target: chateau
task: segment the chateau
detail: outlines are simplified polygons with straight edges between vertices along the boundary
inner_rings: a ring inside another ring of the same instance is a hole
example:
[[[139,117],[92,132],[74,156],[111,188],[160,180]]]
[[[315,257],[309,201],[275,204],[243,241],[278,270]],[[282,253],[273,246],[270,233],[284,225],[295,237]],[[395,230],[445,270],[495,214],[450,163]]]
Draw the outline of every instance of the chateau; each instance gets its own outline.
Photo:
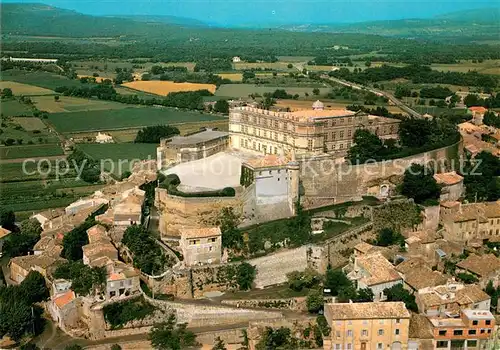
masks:
[[[397,138],[399,120],[370,115],[360,111],[356,112],[345,110],[325,110],[322,102],[316,101],[313,105],[311,110],[303,110],[292,112],[277,112],[249,107],[236,107],[231,109],[229,118],[230,146],[234,149],[256,152],[262,154],[289,155],[292,151],[296,154],[317,154],[326,153],[342,155],[351,147],[355,131],[359,129],[367,129],[382,138]]]

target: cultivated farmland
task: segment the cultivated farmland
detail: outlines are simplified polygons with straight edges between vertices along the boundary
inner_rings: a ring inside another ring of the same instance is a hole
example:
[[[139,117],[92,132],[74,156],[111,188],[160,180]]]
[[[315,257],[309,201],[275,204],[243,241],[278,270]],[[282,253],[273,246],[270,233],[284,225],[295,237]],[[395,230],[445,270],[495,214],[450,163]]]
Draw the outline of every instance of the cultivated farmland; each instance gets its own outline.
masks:
[[[232,81],[241,82],[243,78],[243,74],[241,73],[218,73],[217,75],[224,79],[228,79]]]
[[[186,83],[176,83],[172,81],[135,81],[133,82],[128,82],[123,84],[123,86],[137,90],[155,94],[165,96],[171,92],[188,91],[207,90],[214,93],[216,89],[216,86],[212,84]]]
[[[290,71],[297,71],[296,68],[292,67],[293,68],[288,68],[288,63],[286,62],[277,62],[271,63],[267,62],[255,63],[250,63],[243,62],[239,63],[233,63],[233,68],[237,70],[260,69],[269,69],[273,70]]]
[[[134,161],[152,159],[156,159],[156,152],[157,144],[125,143],[119,144],[81,144],[77,147],[94,159],[101,161],[101,168],[118,176],[122,174],[123,172],[131,170]]]
[[[100,110],[85,112],[57,113],[49,115],[49,121],[59,132],[66,133],[105,130],[136,128],[153,125],[198,122],[224,120],[224,117],[197,112],[178,110],[173,108],[159,107],[141,107],[137,108],[131,107],[111,110]]]
[[[12,90],[14,95],[34,96],[39,95],[49,95],[54,94],[54,91],[36,86],[32,85],[26,84],[10,81],[0,81],[0,89],[9,88]]]
[[[43,157],[56,156],[63,155],[63,150],[59,145],[55,144],[44,144],[42,145],[36,145],[6,146],[0,148],[0,159],[15,159],[22,158]]]
[[[223,84],[218,89],[215,94],[217,96],[226,97],[243,98],[247,97],[251,94],[256,94],[256,93],[261,95],[267,92],[271,93],[278,89],[282,89],[286,90],[290,94],[298,94],[303,98],[307,92],[311,96],[313,88],[305,87],[288,87],[266,86],[260,86],[252,84]],[[320,94],[325,94],[327,93],[332,89],[328,88],[320,88]]]
[[[122,109],[130,106],[122,103],[92,99],[88,99],[65,96],[60,96],[59,101],[54,100],[53,96],[40,96],[34,97],[32,99],[38,109],[52,113],[71,112],[90,111],[99,110]]]
[[[31,116],[33,115],[32,110],[30,107],[25,104],[22,103],[17,100],[5,100],[1,102],[1,111],[2,115],[7,117],[18,116]]]
[[[32,85],[48,89],[53,90],[57,87],[62,86],[80,86],[83,84],[78,80],[71,80],[66,77],[52,73],[37,71],[29,72],[31,71],[25,71],[14,69],[9,70],[2,72],[2,80],[7,81],[12,81],[20,83]]]
[[[16,124],[20,125],[23,129],[27,131],[42,130],[46,128],[45,124],[43,123],[41,119],[33,117],[18,117],[16,118],[12,118],[13,122]]]

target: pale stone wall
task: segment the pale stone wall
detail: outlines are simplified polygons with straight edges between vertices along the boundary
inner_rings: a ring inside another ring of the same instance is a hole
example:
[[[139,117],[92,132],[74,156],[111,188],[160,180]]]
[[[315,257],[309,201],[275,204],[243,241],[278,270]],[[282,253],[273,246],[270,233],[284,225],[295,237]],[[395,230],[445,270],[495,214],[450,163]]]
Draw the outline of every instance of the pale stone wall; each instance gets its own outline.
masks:
[[[220,301],[224,305],[228,305],[240,307],[276,309],[283,309],[297,311],[307,311],[306,297],[299,297],[295,298],[271,299],[246,299],[230,300],[226,300]]]
[[[283,313],[276,311],[270,311],[253,309],[249,309],[203,303],[184,303],[159,300],[155,300],[145,296],[146,300],[155,306],[165,311],[172,310],[176,311],[177,322],[182,323],[187,323],[189,327],[207,327],[238,324],[245,323],[252,320],[257,320],[283,318]]]
[[[303,204],[306,209],[342,202],[361,199],[361,196],[368,194],[371,187],[385,183],[394,183],[394,178],[403,175],[405,169],[413,163],[426,164],[431,161],[436,161],[444,167],[450,166],[452,159],[456,159],[462,147],[461,141],[453,145],[427,152],[404,158],[362,165],[352,166],[343,163],[339,165],[330,155],[323,155],[312,157],[297,157],[300,167],[300,176],[304,192]]]
[[[200,228],[214,225],[217,218],[221,211],[225,207],[231,207],[237,213],[242,213],[243,203],[239,193],[234,197],[180,197],[169,195],[166,189],[156,188],[155,205],[161,213],[160,220],[160,230],[163,239],[167,238],[180,239],[179,229],[194,228]]]

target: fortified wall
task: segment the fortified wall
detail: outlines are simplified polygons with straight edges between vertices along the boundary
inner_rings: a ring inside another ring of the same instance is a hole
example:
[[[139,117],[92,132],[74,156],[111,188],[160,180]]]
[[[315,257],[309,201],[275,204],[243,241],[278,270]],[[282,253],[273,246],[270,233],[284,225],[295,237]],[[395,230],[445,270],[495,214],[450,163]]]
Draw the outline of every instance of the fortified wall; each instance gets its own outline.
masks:
[[[160,217],[159,229],[164,239],[179,239],[179,229],[183,229],[200,228],[208,226],[214,226],[218,216],[224,207],[231,207],[237,213],[243,213],[242,189],[238,189],[235,197],[182,197],[169,194],[167,190],[162,188],[156,188],[155,199],[155,205],[161,214]]]
[[[439,165],[438,169],[449,168],[455,161],[454,167],[458,166],[456,161],[463,147],[461,140],[453,145],[403,158],[360,165],[349,165],[344,163],[338,164],[328,155],[323,155],[312,157],[297,157],[300,165],[300,176],[302,187],[302,203],[305,209],[309,209],[349,201],[361,200],[361,196],[368,195],[378,196],[383,191],[383,187],[392,188],[398,183],[404,172],[412,163],[425,164],[432,162]]]

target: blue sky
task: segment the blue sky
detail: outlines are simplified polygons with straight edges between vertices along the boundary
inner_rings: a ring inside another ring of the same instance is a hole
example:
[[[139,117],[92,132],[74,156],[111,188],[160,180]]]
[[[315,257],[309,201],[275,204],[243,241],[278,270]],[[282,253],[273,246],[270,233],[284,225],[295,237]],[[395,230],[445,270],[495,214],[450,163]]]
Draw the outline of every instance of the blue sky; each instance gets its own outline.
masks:
[[[497,0],[419,0],[302,0],[99,0],[46,0],[41,2],[50,5],[73,10],[83,13],[95,15],[170,15],[193,18],[207,22],[230,26],[243,24],[324,23],[358,22],[362,21],[411,18],[428,18],[439,14],[461,10],[488,7],[499,7]],[[34,0],[3,0],[3,2],[34,2]]]

